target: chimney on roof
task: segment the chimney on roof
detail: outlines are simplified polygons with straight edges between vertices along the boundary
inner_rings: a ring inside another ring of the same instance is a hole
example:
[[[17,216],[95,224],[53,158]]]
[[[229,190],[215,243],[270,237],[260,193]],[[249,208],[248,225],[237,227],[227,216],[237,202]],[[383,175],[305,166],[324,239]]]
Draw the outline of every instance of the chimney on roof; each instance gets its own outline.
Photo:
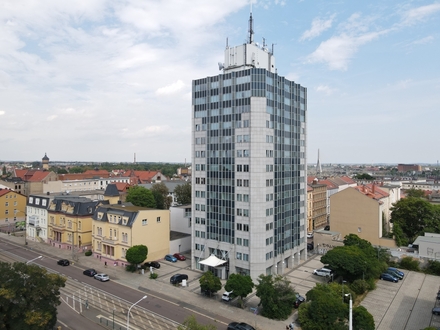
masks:
[[[375,191],[375,184],[373,181],[372,188],[372,192],[374,195]]]

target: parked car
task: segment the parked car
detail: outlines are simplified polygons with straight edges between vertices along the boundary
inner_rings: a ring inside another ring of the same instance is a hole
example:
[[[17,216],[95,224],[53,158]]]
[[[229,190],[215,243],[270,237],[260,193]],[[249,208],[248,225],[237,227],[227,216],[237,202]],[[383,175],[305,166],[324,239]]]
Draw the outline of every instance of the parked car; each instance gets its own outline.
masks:
[[[314,249],[314,244],[312,243],[307,243],[307,250],[309,250],[309,251]]]
[[[391,270],[399,274],[403,277],[404,277],[404,272],[401,271],[396,268],[392,267],[388,267],[388,270]]]
[[[313,238],[313,232],[309,232],[308,234],[307,232],[307,238]]]
[[[182,282],[184,280],[188,280],[188,275],[186,274],[174,274],[170,279],[170,283],[173,284],[178,284]]]
[[[233,298],[233,291],[225,291],[222,296],[222,300],[230,302],[228,301],[231,301]]]
[[[156,261],[152,261],[144,263],[144,266],[149,269],[149,267],[154,267],[152,268],[159,269],[160,267],[160,263]]]
[[[297,293],[296,294],[296,299],[294,303],[294,308],[298,308],[303,302],[305,302],[306,299],[302,296]]]
[[[184,261],[186,260],[186,257],[183,255],[179,253],[176,253],[173,255],[177,260]]]
[[[96,274],[95,273],[94,278],[102,282],[107,281],[109,281],[109,277],[108,275],[103,273],[98,273],[100,274]]]
[[[330,226],[328,225],[327,224],[324,228],[325,231],[329,231],[330,230]]]
[[[383,280],[392,282],[396,283],[398,282],[398,278],[397,278],[392,275],[388,273],[383,273],[380,275],[380,279]]]
[[[328,277],[332,275],[333,271],[327,268],[321,268],[319,269],[315,269],[313,272],[313,274],[319,276]]]
[[[177,262],[177,257],[176,259],[173,255],[169,254],[168,254],[165,256],[165,260],[168,261],[173,262]]]
[[[69,260],[65,259],[61,259],[57,261],[57,264],[63,266],[69,266],[70,264]]]
[[[400,280],[404,279],[403,278],[403,276],[396,272],[392,270],[388,269],[387,268],[386,273],[388,273],[397,278]]]
[[[440,315],[440,307],[434,307],[432,310],[432,314],[436,315]]]
[[[92,269],[86,269],[88,270],[84,270],[83,273],[85,275],[92,277],[97,274],[96,270]]]
[[[246,323],[243,322],[239,323],[237,322],[233,322],[228,325],[227,330],[255,330],[255,328]]]

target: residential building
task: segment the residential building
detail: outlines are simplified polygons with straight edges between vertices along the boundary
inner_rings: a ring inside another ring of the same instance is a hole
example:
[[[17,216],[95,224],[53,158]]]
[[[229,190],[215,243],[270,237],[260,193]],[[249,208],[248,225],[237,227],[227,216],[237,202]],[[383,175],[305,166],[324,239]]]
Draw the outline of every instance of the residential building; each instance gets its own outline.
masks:
[[[313,188],[308,185],[307,186],[307,232],[309,233],[313,232]]]
[[[192,215],[193,222],[192,249],[192,269],[206,269],[200,262],[213,255],[226,261],[221,267],[211,268],[218,277],[227,278],[229,273],[249,274],[254,280],[261,274],[282,274],[286,267],[290,268],[306,257],[305,233],[306,229],[306,132],[307,88],[278,75],[273,54],[264,43],[260,47],[253,39],[252,14],[249,21],[249,37],[246,43],[238,46],[226,46],[224,63],[219,65],[223,73],[215,76],[194,80],[192,86]],[[196,237],[195,232],[204,233],[204,237]]]
[[[5,231],[13,232],[17,222],[21,222],[25,221],[26,213],[26,196],[23,195],[15,191],[8,189],[0,188],[0,226],[5,228]]]
[[[47,210],[53,197],[36,195],[30,195],[27,202],[26,213],[26,237],[28,240],[37,241],[44,243],[48,242],[47,241],[48,235],[48,212]]]
[[[355,234],[364,239],[377,246],[395,247],[395,243],[393,239],[383,237],[390,231],[387,227],[389,210],[389,194],[380,188],[375,184],[369,184],[355,187],[350,187],[330,196],[331,203],[330,222],[331,231],[339,233],[342,238],[349,234]]]
[[[191,251],[191,241],[192,227],[191,208],[190,204],[186,205],[174,206],[170,207],[170,226],[171,230],[170,235],[170,252],[172,253],[177,252],[182,253],[180,252]],[[196,235],[200,235],[202,233],[196,233]]]
[[[126,172],[123,175],[130,178],[130,184],[134,185],[137,184],[142,184],[158,182],[166,181],[169,179],[159,171],[142,171],[130,170]]]
[[[1,183],[28,197],[34,194],[43,194],[43,185],[48,183],[48,182],[57,180],[57,176],[54,172],[43,170],[14,169],[13,177],[10,179],[4,179]]]
[[[327,185],[325,184],[318,183],[318,179],[315,179],[312,184],[308,184],[312,189],[312,204],[311,202],[312,210],[312,219],[311,228],[306,229],[311,232],[317,229],[325,227],[328,223],[327,212]]]
[[[424,259],[439,261],[440,259],[440,234],[434,233],[425,233],[424,236],[418,236],[412,245],[417,248],[419,258],[426,258]]]
[[[164,181],[162,182],[168,189],[168,196],[172,198],[171,206],[175,206],[179,205],[177,201],[177,198],[174,192],[175,188],[180,185],[190,184],[191,182],[186,181],[182,180],[172,180],[168,181]],[[148,183],[144,184],[140,184],[138,185],[146,188],[150,190],[153,187],[155,183]]]
[[[398,172],[420,172],[422,169],[420,165],[414,164],[398,164]]]
[[[70,193],[76,191],[86,191],[101,190],[105,190],[109,184],[121,183],[122,184],[128,185],[130,181],[130,177],[102,177],[88,178],[89,175],[85,174],[65,174],[59,176],[59,180],[55,181],[51,181],[43,184],[43,193]]]
[[[56,196],[50,203],[48,209],[48,237],[47,242],[53,246],[64,249],[71,249],[73,256],[75,251],[83,251],[91,248],[92,244],[92,217],[97,206],[103,202],[83,197],[65,196]]]
[[[128,263],[126,259],[126,253],[129,248],[136,245],[144,245],[148,247],[148,253],[147,260],[153,260],[162,259],[170,250],[170,216],[169,210],[150,209],[143,207],[133,206],[131,203],[121,204],[100,205],[97,209],[93,217],[93,256],[102,262],[111,264],[117,266],[124,266]]]

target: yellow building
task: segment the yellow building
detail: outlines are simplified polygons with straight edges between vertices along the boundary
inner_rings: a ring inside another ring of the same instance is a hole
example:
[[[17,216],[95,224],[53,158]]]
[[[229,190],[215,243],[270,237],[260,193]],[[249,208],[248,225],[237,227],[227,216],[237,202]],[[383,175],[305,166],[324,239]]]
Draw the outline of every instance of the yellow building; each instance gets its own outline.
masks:
[[[314,230],[325,227],[327,224],[327,185],[318,183],[318,181],[316,180],[311,184],[308,185],[312,188],[312,230]]]
[[[92,217],[97,206],[101,202],[92,200],[84,197],[64,196],[59,196],[52,200],[48,208],[48,236],[47,243],[58,248],[73,250],[72,255],[76,252],[81,252],[91,248],[92,242]]]
[[[93,235],[92,242],[93,256],[102,262],[117,266],[124,266],[128,263],[125,257],[127,250],[131,247],[137,245],[144,245],[148,247],[148,253],[147,260],[152,260],[163,259],[165,255],[169,253],[170,237],[170,215],[169,210],[148,209],[148,208],[122,204],[114,204],[112,205],[100,205],[97,209],[93,218]]]
[[[393,239],[384,237],[386,222],[386,216],[389,212],[388,208],[389,206],[388,199],[390,195],[374,184],[361,185],[354,188],[350,187],[335,194],[330,197],[330,219],[331,231],[340,233],[342,238],[349,234],[355,234],[361,238],[367,240],[372,244],[378,246],[395,247],[395,243]]]
[[[313,231],[313,188],[311,188],[308,184],[307,187],[307,232],[310,233]]]
[[[13,231],[17,222],[21,222],[25,221],[26,213],[25,214],[26,206],[26,196],[12,190],[4,188],[0,188],[0,226],[5,228],[3,231]]]

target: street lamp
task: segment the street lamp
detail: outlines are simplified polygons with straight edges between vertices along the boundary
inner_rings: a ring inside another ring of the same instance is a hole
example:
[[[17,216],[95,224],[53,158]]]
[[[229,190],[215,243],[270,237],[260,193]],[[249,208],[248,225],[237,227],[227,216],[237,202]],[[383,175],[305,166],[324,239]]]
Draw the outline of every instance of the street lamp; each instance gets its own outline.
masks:
[[[127,321],[126,330],[129,330],[129,325],[130,311],[133,307],[141,301],[147,298],[146,294],[145,296],[144,296],[130,307],[127,313]]]
[[[349,305],[349,330],[352,330],[352,298],[351,293],[347,293],[349,294],[345,294],[345,296],[350,296]]]
[[[42,257],[43,256],[39,256],[37,257],[32,259],[26,262],[26,264],[29,264],[38,259],[41,259]]]
[[[342,280],[342,300],[344,303],[344,283],[346,283],[346,281],[344,280]]]

